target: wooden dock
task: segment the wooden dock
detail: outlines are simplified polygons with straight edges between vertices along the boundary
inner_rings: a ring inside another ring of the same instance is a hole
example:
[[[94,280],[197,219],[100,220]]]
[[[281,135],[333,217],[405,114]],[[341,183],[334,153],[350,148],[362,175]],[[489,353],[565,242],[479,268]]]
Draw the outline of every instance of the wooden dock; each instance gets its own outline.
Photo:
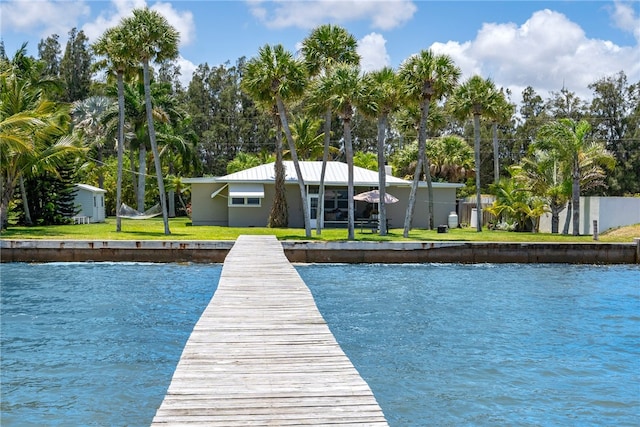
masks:
[[[152,422],[152,426],[186,425],[231,426],[355,425],[362,426],[387,426],[387,422],[371,390],[339,346],[317,308],[309,290],[285,256],[281,245],[274,236],[240,236],[225,259],[218,288],[194,329],[185,347],[165,397]]]

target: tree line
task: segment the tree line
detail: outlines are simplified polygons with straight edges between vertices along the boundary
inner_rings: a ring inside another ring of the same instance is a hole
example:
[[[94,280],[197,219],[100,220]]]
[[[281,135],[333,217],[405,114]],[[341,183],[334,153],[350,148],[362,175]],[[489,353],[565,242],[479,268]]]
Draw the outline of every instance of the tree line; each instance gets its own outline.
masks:
[[[277,192],[268,226],[285,227],[288,223],[282,160],[289,157],[297,165],[302,160],[337,160],[378,170],[383,193],[386,164],[392,165],[394,175],[413,180],[403,235],[410,231],[418,181],[449,181],[466,183],[459,196],[493,193],[497,200],[492,208],[503,226],[519,229],[535,226],[542,212],[551,211],[555,232],[557,214],[570,205],[576,234],[580,194],[627,195],[640,194],[640,82],[630,84],[623,71],[591,83],[592,99],[586,103],[565,87],[543,99],[531,86],[524,89],[519,106],[511,101],[512,94],[479,75],[460,82],[461,71],[449,57],[425,50],[407,59],[396,69],[387,68],[366,74],[360,70],[356,39],[339,25],[320,25],[303,40],[301,52],[290,52],[280,45],[264,45],[256,57],[214,66],[204,63],[197,68],[186,88],[180,84],[177,62],[179,34],[160,14],[140,8],[90,46],[84,33],[72,28],[63,54],[57,34],[39,42],[37,59],[27,55],[26,44],[10,58],[0,44],[1,84],[0,124],[2,181],[1,219],[3,228],[9,223],[38,224],[62,223],[73,214],[72,183],[83,182],[106,189],[107,213],[117,217],[117,230],[122,229],[117,207],[126,202],[140,211],[158,202],[162,208],[166,234],[170,233],[167,217],[183,213],[189,198],[180,177],[218,175],[275,160]],[[349,174],[348,238],[353,238],[353,176]],[[304,204],[305,228],[310,236],[309,209]],[[306,202],[304,181],[300,180],[301,199]],[[385,211],[383,202],[380,211],[383,226]]]

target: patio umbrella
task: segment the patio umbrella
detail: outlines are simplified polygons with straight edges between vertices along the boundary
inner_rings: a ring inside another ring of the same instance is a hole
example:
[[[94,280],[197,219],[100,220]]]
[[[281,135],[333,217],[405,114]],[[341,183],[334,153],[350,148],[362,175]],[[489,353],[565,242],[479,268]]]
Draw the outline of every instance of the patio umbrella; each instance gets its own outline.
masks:
[[[370,203],[379,203],[380,197],[379,190],[372,190],[365,192],[361,193],[354,196],[354,200],[363,201]],[[395,203],[399,201],[399,199],[392,195],[386,192],[385,197],[385,204],[390,204]]]

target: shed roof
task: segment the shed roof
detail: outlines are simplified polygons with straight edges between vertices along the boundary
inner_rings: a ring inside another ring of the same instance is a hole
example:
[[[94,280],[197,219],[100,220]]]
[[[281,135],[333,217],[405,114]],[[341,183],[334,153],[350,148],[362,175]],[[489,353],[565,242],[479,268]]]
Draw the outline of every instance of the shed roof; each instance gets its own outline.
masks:
[[[106,193],[107,191],[103,189],[93,186],[86,184],[82,184],[79,183],[74,185],[79,189],[81,189],[89,191],[93,193]]]

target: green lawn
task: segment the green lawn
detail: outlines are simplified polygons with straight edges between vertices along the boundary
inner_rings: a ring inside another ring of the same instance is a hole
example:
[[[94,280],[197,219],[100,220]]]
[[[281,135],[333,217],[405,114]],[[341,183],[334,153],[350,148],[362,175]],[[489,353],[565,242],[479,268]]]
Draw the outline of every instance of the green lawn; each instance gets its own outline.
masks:
[[[265,235],[272,234],[281,240],[308,240],[305,236],[304,229],[241,228],[213,226],[191,226],[188,217],[170,219],[171,236],[164,235],[163,219],[158,217],[145,220],[122,219],[122,232],[115,232],[115,218],[109,217],[105,223],[77,225],[21,227],[11,226],[0,234],[1,239],[101,240],[234,240],[241,234]],[[402,238],[402,229],[391,229],[388,236],[382,237],[365,229],[362,233],[357,226],[355,237],[357,241],[484,241],[507,242],[593,242],[592,236],[568,236],[537,233],[521,233],[486,230],[480,233],[476,232],[475,228],[453,229],[446,233],[439,233],[435,230],[413,229],[407,239]],[[601,234],[600,242],[632,242],[634,237],[640,237],[640,224]],[[347,240],[347,229],[325,229],[319,237],[313,229],[311,240],[340,241]]]

